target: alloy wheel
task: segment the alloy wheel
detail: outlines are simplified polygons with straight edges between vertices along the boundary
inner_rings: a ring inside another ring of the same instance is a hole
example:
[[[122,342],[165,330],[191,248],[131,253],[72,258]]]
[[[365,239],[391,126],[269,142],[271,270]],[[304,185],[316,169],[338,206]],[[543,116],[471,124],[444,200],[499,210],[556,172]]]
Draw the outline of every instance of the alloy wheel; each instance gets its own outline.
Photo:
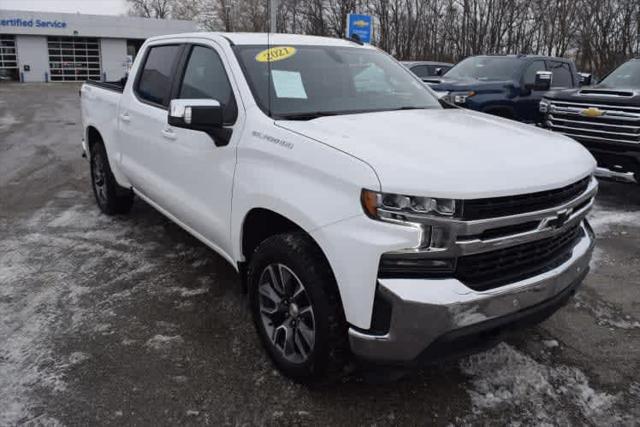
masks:
[[[283,264],[274,263],[267,266],[262,272],[259,282],[259,303],[260,317],[265,331],[275,348],[279,350],[286,360],[293,363],[304,363],[309,357],[313,350],[315,342],[315,320],[313,308],[307,292],[303,284],[293,271]]]

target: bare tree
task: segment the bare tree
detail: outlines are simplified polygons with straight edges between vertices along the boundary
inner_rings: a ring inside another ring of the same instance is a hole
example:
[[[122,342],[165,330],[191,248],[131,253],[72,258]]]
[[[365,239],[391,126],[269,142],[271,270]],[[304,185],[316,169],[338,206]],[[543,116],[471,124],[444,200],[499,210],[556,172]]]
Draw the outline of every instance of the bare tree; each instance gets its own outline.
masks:
[[[493,53],[498,54],[522,53],[573,57],[582,70],[603,74],[628,58],[640,54],[640,0],[602,0],[595,2],[588,0],[279,0],[277,29],[281,32],[300,33],[345,37],[348,13],[366,13],[373,16],[375,29],[373,43],[401,59],[425,59],[457,61],[470,55]],[[268,31],[268,0],[127,0],[132,15],[159,18],[193,19],[205,29],[213,31]]]

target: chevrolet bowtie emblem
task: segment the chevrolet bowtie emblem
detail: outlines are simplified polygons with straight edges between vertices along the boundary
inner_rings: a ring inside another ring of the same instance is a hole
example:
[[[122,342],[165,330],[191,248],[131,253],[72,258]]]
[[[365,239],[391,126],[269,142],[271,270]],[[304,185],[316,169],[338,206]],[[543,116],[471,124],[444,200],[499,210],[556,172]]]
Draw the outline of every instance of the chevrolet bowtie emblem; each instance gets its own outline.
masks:
[[[590,107],[581,111],[580,114],[584,116],[593,118],[594,117],[598,117],[602,116],[606,113],[605,112],[599,109],[594,107]]]

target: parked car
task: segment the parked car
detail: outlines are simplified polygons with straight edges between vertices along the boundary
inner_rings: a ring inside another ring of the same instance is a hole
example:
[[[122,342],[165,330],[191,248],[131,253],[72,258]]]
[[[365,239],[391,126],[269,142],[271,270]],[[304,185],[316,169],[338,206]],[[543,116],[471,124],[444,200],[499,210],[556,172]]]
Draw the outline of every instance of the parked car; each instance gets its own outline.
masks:
[[[538,109],[538,105],[544,93],[550,89],[569,88],[577,88],[580,83],[580,78],[572,61],[568,59],[527,55],[508,55],[504,56],[476,56],[467,58],[457,64],[442,78],[428,80],[431,84],[432,89],[439,93],[442,98],[451,103],[471,109],[527,123],[538,123],[542,119]]]
[[[544,125],[552,130],[570,136],[585,145],[598,161],[597,176],[628,182],[640,183],[640,59],[635,58],[623,64],[608,75],[597,85],[577,90],[554,91],[546,94],[540,104],[540,110],[545,116]]]
[[[145,42],[124,85],[87,82],[81,87],[83,149],[90,161],[92,186],[99,209],[109,215],[129,212],[136,194],[222,256],[237,270],[249,294],[250,308],[261,342],[277,367],[296,381],[309,382],[338,377],[353,359],[385,364],[410,364],[490,343],[487,338],[504,329],[540,321],[564,305],[587,273],[595,238],[586,220],[597,188],[592,155],[574,140],[547,131],[458,108],[444,109],[429,88],[397,62],[374,47],[344,40],[282,34],[196,34],[152,37]]]
[[[405,61],[401,62],[404,66],[408,68],[416,75],[420,78],[424,80],[429,78],[441,76],[445,74],[454,64],[442,62],[424,61]]]

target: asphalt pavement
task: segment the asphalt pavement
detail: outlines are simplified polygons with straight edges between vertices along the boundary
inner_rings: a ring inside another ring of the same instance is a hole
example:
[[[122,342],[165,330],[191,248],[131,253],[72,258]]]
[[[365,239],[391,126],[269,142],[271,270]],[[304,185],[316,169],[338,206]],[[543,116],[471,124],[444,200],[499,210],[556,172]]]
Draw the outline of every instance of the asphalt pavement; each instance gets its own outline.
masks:
[[[235,271],[225,261],[138,198],[130,216],[111,218],[99,213],[91,192],[87,161],[81,158],[81,122],[77,84],[0,84],[0,424],[91,425],[180,425],[302,425],[402,425],[544,424],[638,425],[640,416],[640,186],[603,182],[590,219],[598,237],[591,272],[576,297],[548,321],[518,333],[487,352],[416,371],[399,380],[376,385],[356,374],[341,383],[312,389],[291,383],[276,372],[259,345]]]

